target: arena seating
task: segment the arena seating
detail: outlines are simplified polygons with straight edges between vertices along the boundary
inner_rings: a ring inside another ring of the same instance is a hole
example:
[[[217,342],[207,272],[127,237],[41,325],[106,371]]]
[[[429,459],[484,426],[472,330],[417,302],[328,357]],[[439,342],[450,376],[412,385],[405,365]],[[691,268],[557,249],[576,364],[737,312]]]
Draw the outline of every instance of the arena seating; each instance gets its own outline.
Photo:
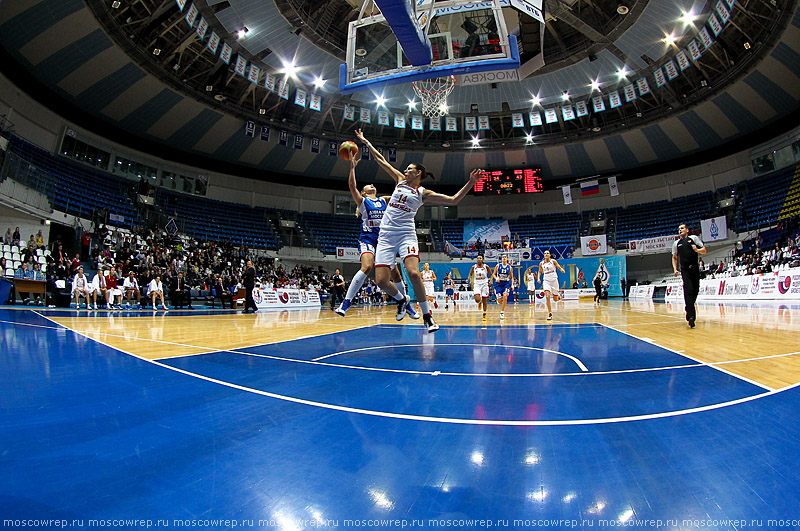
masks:
[[[660,201],[635,205],[622,209],[616,209],[617,220],[616,241],[619,243],[646,238],[676,234],[678,225],[685,222],[691,224],[709,216],[712,209],[713,195],[710,191],[688,196],[676,198],[670,201]]]
[[[742,188],[746,189],[746,194],[742,201],[742,225],[739,231],[750,230],[776,223],[780,217],[784,217],[781,212],[787,199],[788,193],[796,172],[796,166],[790,166],[766,175],[742,183]]]
[[[95,211],[100,208],[104,208],[117,217],[116,225],[130,228],[137,223],[137,215],[131,202],[123,190],[131,183],[108,173],[100,171],[52,154],[13,135],[10,144],[10,151],[20,159],[30,165],[24,171],[21,167],[18,171],[34,172],[40,185],[37,190],[47,195],[54,209],[91,220]]]
[[[508,221],[511,235],[518,234],[522,240],[533,239],[533,245],[541,247],[571,245],[576,245],[581,218],[579,213],[565,212],[563,213],[546,214],[535,216],[522,216],[515,220]]]
[[[307,212],[299,214],[299,220],[305,229],[314,239],[318,244],[320,251],[326,254],[336,254],[336,247],[356,247],[360,231],[360,220],[355,216],[338,215]]]

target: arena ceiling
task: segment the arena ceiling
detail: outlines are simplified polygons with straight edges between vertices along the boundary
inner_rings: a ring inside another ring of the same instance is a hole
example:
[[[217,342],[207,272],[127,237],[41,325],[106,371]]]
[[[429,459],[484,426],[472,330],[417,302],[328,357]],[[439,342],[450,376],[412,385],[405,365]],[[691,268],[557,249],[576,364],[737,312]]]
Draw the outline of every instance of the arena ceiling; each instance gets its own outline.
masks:
[[[328,155],[327,142],[352,138],[354,129],[361,126],[377,145],[398,148],[398,163],[423,162],[446,184],[462,183],[468,167],[541,166],[545,179],[554,182],[598,174],[634,175],[642,166],[655,167],[724,146],[738,138],[762,131],[764,141],[775,132],[765,128],[797,113],[800,106],[800,12],[792,0],[708,0],[574,0],[545,2],[544,67],[531,73],[525,64],[539,51],[539,23],[504,8],[510,31],[519,36],[525,79],[513,82],[456,87],[449,100],[451,113],[460,119],[457,133],[392,128],[343,119],[344,104],[377,112],[376,94],[368,91],[346,96],[337,93],[339,64],[343,62],[347,23],[357,16],[360,3],[353,0],[194,0],[199,15],[233,50],[261,68],[259,84],[252,83],[207,49],[208,35],[202,41],[185,19],[191,0],[181,12],[175,0],[4,0],[0,2],[0,41],[7,59],[1,69],[15,82],[24,77],[45,89],[31,92],[53,108],[52,95],[75,112],[64,115],[87,117],[81,125],[119,142],[112,131],[126,131],[123,142],[177,161],[206,161],[201,165],[287,182],[303,177],[345,179],[347,165]],[[703,55],[662,87],[656,85],[654,74],[694,39]],[[266,73],[282,76],[286,62],[292,60],[300,67],[288,101],[262,86]],[[706,50],[699,33],[719,4],[730,9],[730,19]],[[650,92],[610,110],[608,95],[641,78],[648,79]],[[402,84],[385,90],[389,113],[406,113],[411,87]],[[480,132],[480,148],[472,148],[472,133],[463,130],[466,116],[489,115],[491,128]],[[294,104],[294,89],[322,95],[320,112]],[[558,122],[529,127],[528,111],[557,110]],[[272,128],[269,141],[244,135],[248,119]],[[588,115],[564,121],[561,106],[588,102]],[[592,110],[593,81],[598,81],[607,109],[599,113]],[[526,127],[512,127],[511,113],[523,113]],[[311,137],[321,138],[321,154],[310,153]],[[378,167],[365,162],[364,179],[376,176]],[[305,136],[303,150],[291,145],[296,132]],[[279,144],[280,129],[288,131],[289,146]],[[321,88],[312,84],[316,76],[327,80]],[[680,19],[687,11],[697,14],[693,20]],[[671,33],[676,44],[664,42]],[[247,27],[244,38],[236,34]]]

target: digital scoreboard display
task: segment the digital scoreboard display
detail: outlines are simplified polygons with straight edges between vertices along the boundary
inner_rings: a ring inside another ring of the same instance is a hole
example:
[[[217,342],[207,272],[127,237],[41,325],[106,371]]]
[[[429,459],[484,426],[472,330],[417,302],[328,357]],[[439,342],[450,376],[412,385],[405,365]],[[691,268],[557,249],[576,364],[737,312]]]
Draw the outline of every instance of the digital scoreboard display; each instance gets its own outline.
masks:
[[[495,195],[518,194],[543,192],[543,185],[541,177],[541,168],[527,168],[525,169],[501,170],[485,171],[481,179],[474,184],[473,191],[474,195]]]

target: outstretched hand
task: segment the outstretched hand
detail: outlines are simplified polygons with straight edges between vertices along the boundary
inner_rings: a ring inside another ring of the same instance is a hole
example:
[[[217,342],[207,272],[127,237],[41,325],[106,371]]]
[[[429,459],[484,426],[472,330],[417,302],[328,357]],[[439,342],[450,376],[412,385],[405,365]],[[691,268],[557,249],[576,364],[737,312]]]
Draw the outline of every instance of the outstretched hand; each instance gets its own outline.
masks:
[[[356,137],[363,143],[367,143],[368,141],[365,137],[361,129],[356,129],[355,132]]]
[[[470,174],[470,182],[474,184],[475,183],[479,181],[483,175],[484,171],[483,169],[474,169]]]
[[[352,169],[354,170],[356,166],[357,166],[361,159],[360,154],[357,156],[351,155],[349,160],[351,168]]]

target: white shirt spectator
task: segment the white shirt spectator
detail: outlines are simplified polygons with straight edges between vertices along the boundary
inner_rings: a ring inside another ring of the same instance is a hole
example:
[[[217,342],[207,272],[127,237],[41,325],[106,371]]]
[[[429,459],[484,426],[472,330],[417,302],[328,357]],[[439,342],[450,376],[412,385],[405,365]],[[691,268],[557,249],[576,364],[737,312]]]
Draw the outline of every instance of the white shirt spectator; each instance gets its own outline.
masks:
[[[79,291],[89,291],[89,282],[86,276],[78,272],[73,279],[72,288],[72,292]]]
[[[139,288],[138,284],[138,280],[134,277],[133,279],[129,276],[124,279],[123,288],[126,289],[137,289]]]
[[[157,277],[152,280],[151,281],[149,285],[149,293],[159,293],[163,294],[163,292],[162,283],[160,278]]]

